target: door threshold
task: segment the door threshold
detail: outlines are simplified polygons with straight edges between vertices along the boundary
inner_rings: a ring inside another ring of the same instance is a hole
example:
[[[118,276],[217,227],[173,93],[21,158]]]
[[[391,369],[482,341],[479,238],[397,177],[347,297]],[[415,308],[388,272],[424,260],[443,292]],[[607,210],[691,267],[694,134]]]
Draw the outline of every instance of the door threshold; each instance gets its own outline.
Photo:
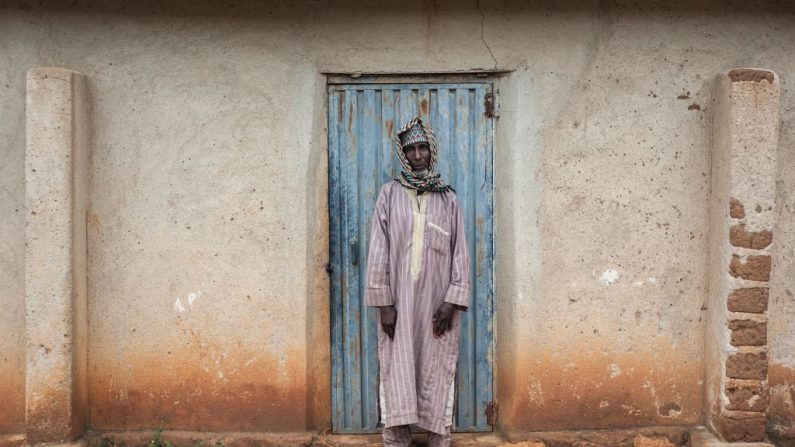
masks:
[[[315,445],[327,447],[380,447],[384,445],[380,434],[328,434],[316,436]],[[498,435],[492,432],[484,433],[452,433],[453,445],[457,447],[493,447],[502,446],[506,441]],[[414,433],[412,436],[412,447],[418,447],[427,446],[427,434],[421,433]]]

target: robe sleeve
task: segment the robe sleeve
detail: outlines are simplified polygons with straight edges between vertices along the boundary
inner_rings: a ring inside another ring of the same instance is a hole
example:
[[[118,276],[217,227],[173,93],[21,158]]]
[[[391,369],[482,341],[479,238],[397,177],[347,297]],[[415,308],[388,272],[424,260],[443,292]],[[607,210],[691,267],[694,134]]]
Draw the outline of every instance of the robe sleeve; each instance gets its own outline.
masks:
[[[389,222],[389,215],[387,207],[387,199],[386,186],[380,192],[375,206],[372,219],[366,272],[365,305],[377,307],[394,305],[390,281],[390,273],[389,254],[390,244],[388,232]]]
[[[469,306],[470,276],[470,269],[463,217],[458,205],[458,201],[454,199],[452,208],[451,243],[451,277],[445,296],[444,301],[458,306],[460,310],[466,310]]]

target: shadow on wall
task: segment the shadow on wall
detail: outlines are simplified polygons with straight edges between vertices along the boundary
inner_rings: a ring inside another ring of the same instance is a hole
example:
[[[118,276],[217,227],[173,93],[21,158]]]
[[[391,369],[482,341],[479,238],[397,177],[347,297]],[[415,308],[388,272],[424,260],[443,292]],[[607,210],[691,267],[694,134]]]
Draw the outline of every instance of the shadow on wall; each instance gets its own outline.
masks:
[[[255,19],[272,19],[278,17],[295,17],[302,21],[317,18],[331,10],[357,12],[402,13],[411,8],[427,12],[431,10],[463,10],[472,9],[473,4],[463,4],[453,1],[447,3],[416,0],[397,2],[385,0],[364,3],[358,0],[310,0],[291,2],[263,2],[254,0],[197,2],[189,0],[142,0],[134,2],[116,2],[101,0],[89,0],[78,2],[67,0],[50,1],[44,6],[39,0],[14,0],[3,2],[4,6],[17,9],[116,14],[165,17],[221,17]],[[725,1],[708,0],[690,1],[681,0],[677,1],[651,0],[643,3],[643,12],[661,11],[702,12],[718,7],[724,12],[757,12],[761,9],[771,12],[790,13],[789,5],[785,1],[769,0],[754,2],[733,0]],[[519,1],[501,2],[494,7],[485,1],[476,4],[485,12],[496,11],[513,6],[524,12],[540,11],[547,12],[573,12],[602,10],[637,11],[637,3],[631,2],[606,2],[598,0],[544,0],[530,3]]]
[[[767,434],[777,446],[790,447],[795,446],[795,369],[789,368],[779,365],[771,364],[768,371],[769,399],[767,418]]]

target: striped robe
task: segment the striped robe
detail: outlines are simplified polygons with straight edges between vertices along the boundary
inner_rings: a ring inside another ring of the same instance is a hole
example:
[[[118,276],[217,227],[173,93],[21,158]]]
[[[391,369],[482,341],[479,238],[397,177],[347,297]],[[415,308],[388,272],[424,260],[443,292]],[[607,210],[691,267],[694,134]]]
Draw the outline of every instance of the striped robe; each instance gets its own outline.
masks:
[[[451,330],[440,338],[433,335],[432,316],[443,301],[457,305],[461,311],[469,306],[469,261],[462,216],[454,192],[426,192],[420,195],[395,181],[384,185],[379,193],[372,220],[366,279],[365,304],[369,306],[396,305],[397,319],[394,339],[390,340],[378,323],[378,353],[380,372],[381,419],[386,427],[413,424],[435,433],[443,433],[452,422],[452,401],[455,371],[458,353],[459,323],[456,311]]]

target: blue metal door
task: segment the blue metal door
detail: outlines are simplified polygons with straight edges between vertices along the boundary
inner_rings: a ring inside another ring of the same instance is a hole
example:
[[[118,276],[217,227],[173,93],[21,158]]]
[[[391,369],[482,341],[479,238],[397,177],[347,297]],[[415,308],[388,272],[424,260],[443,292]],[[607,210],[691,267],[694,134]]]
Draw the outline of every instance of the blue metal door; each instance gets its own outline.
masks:
[[[456,190],[464,214],[472,276],[471,308],[461,315],[460,351],[456,377],[455,431],[491,431],[487,411],[493,399],[492,379],[493,351],[493,238],[492,119],[487,116],[487,105],[492,89],[491,83],[466,83],[461,84],[361,84],[329,85],[328,96],[330,243],[332,354],[332,406],[333,430],[338,433],[365,433],[378,431],[377,310],[363,305],[366,259],[371,218],[377,194],[382,184],[398,176],[400,165],[393,153],[393,131],[418,114],[428,121],[435,130],[440,150],[439,172]]]

